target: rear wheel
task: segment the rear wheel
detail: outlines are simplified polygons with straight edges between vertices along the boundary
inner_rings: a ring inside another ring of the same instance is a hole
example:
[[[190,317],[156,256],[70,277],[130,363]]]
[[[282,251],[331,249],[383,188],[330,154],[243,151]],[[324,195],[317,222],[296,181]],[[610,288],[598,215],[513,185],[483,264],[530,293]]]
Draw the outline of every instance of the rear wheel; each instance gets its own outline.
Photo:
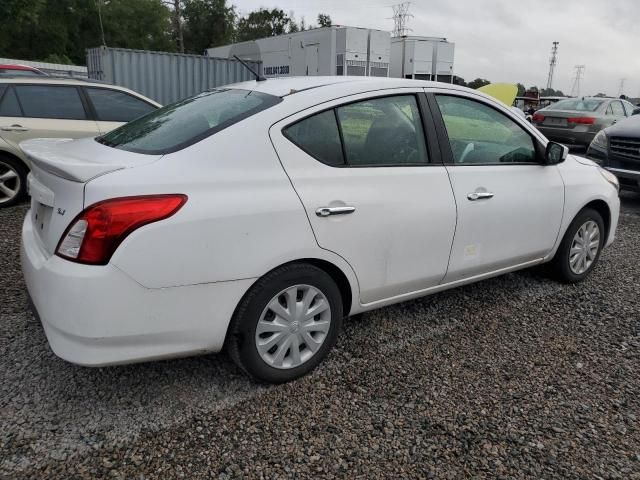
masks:
[[[4,208],[12,206],[21,201],[26,195],[26,180],[28,172],[27,168],[19,160],[5,155],[0,155],[0,208]]]
[[[562,281],[569,283],[575,283],[583,280],[596,266],[605,240],[605,229],[602,217],[598,212],[592,209],[583,209],[576,217],[568,228],[557,252],[551,263],[551,267],[555,277]]]
[[[253,378],[265,383],[280,383],[290,381],[307,373],[317,366],[326,356],[334,344],[342,323],[343,309],[339,290],[332,278],[322,270],[309,264],[292,264],[280,268],[268,274],[257,282],[245,296],[238,307],[230,324],[226,348],[236,364]]]

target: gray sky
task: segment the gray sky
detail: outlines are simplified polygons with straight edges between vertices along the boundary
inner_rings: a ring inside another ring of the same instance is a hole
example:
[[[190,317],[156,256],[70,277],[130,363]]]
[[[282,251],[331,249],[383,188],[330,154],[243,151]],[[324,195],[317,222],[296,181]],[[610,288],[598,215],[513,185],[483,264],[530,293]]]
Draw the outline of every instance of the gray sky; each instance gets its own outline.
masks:
[[[486,78],[494,82],[522,82],[528,87],[532,85],[546,86],[552,41],[560,42],[553,87],[570,93],[573,82],[575,64],[586,64],[586,69],[580,94],[587,95],[601,92],[618,96],[621,78],[626,78],[624,93],[635,98],[640,96],[640,0],[478,0],[415,0],[411,3],[409,25],[413,35],[441,36],[456,43],[454,72],[469,81],[478,77]],[[297,19],[303,16],[308,24],[315,24],[318,12],[330,14],[334,24],[393,30],[391,5],[398,0],[230,0],[242,15],[260,7],[277,7],[287,11],[293,10]]]

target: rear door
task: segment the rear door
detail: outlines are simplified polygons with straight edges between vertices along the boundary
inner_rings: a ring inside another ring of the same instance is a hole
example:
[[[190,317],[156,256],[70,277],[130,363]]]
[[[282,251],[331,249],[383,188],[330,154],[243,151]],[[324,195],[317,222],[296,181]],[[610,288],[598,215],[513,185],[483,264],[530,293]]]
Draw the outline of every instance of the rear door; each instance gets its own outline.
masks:
[[[455,203],[446,170],[441,161],[431,117],[425,114],[424,95],[402,89],[357,95],[306,110],[275,124],[269,132],[285,169],[303,204],[319,245],[342,256],[353,267],[358,279],[362,303],[366,304],[436,286],[445,276],[456,220]]]
[[[96,122],[90,119],[81,96],[79,88],[72,85],[61,85],[16,83],[7,88],[0,101],[0,136],[8,143],[17,148],[20,142],[32,138],[78,138],[98,135],[98,128]]]
[[[442,151],[451,181],[458,209],[458,220],[448,271],[444,282],[451,282],[539,260],[552,250],[559,232],[564,207],[564,184],[557,167],[553,165],[543,165],[538,161],[536,137],[524,126],[524,119],[517,120],[477,96],[459,92],[453,95],[445,90],[429,97],[434,109],[441,111],[441,117],[435,119],[443,141]]]
[[[100,132],[104,134],[116,128],[121,125],[153,111],[158,107],[126,92],[121,91],[104,87],[83,87],[89,106],[93,111]]]

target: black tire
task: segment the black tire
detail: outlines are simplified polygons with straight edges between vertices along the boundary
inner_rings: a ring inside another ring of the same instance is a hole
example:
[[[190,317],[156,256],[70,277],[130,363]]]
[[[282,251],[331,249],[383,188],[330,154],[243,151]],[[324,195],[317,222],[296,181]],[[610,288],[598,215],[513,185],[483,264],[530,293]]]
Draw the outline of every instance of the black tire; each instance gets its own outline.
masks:
[[[603,218],[596,210],[585,208],[576,216],[568,228],[556,253],[550,264],[551,273],[556,279],[565,283],[576,283],[585,279],[593,270],[597,264],[606,238],[606,233]],[[598,250],[592,263],[585,271],[579,274],[572,271],[570,264],[570,252],[573,240],[580,227],[590,220],[596,223],[600,232]]]
[[[17,178],[12,180],[10,187],[20,186],[19,187],[17,194],[8,200],[2,200],[6,198],[4,193],[0,191],[0,208],[6,208],[15,205],[24,200],[27,193],[27,181],[28,169],[21,161],[8,155],[0,154],[0,176],[9,170],[13,170],[17,174]]]
[[[325,271],[308,264],[290,264],[279,268],[269,273],[256,282],[245,295],[236,309],[228,330],[225,347],[230,356],[239,367],[255,380],[264,383],[284,383],[300,377],[311,371],[323,360],[334,345],[342,325],[343,307],[340,292],[335,282]],[[272,367],[260,356],[255,340],[256,330],[260,317],[270,301],[280,292],[295,285],[309,285],[320,291],[327,299],[330,309],[330,326],[321,346],[307,361],[296,367],[285,369]]]

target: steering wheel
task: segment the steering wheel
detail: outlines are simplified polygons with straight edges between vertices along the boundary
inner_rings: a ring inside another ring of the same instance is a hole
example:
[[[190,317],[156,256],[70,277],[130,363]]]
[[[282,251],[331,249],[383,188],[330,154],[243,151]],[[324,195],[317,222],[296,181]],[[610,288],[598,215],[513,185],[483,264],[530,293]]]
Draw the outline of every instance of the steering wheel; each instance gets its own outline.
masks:
[[[474,143],[470,142],[465,147],[458,161],[458,163],[464,163],[464,161],[469,154],[474,151],[475,148]]]

